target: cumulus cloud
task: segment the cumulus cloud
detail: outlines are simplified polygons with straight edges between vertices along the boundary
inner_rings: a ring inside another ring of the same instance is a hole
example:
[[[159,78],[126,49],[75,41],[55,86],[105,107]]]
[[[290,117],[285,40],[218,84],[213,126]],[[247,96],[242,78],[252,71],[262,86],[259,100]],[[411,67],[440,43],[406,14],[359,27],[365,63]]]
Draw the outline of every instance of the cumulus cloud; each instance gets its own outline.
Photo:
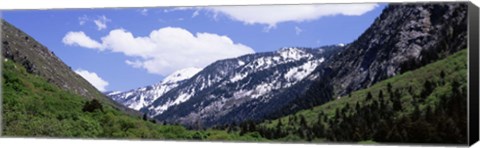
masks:
[[[108,82],[104,80],[100,77],[94,72],[90,72],[86,70],[80,69],[78,69],[74,71],[85,79],[96,88],[100,91],[102,91],[102,92],[106,91],[106,87],[110,84]]]
[[[242,44],[233,42],[229,37],[210,33],[192,33],[182,28],[170,27],[167,27],[154,30],[147,36],[134,36],[132,33],[122,29],[117,29],[110,31],[108,35],[102,37],[101,44],[97,42],[100,46],[82,46],[88,48],[93,47],[101,51],[106,50],[112,52],[121,53],[133,59],[125,61],[126,64],[136,68],[142,68],[151,73],[165,76],[177,70],[189,67],[203,67],[217,60],[236,57],[242,55],[255,52],[252,48]],[[80,41],[71,41],[65,43],[68,45],[77,45],[81,46],[84,44],[79,44]]]
[[[96,49],[103,50],[103,45],[96,41],[92,39],[83,32],[79,31],[81,32],[68,32],[64,37],[62,40],[63,43],[67,45],[71,45],[78,46],[86,48]]]
[[[323,4],[321,5],[290,5],[268,6],[230,6],[208,7],[204,7],[203,9],[214,12],[214,18],[218,14],[222,14],[233,20],[240,21],[246,24],[261,24],[268,25],[268,28],[274,28],[278,23],[287,22],[300,22],[314,20],[321,18],[321,17],[338,15],[355,16],[363,15],[363,14],[372,10],[378,6],[377,4]]]
[[[107,22],[108,22],[112,21],[109,19],[104,15],[100,16],[99,15],[98,19],[94,20],[95,25],[97,26],[97,30],[102,30],[107,28]]]

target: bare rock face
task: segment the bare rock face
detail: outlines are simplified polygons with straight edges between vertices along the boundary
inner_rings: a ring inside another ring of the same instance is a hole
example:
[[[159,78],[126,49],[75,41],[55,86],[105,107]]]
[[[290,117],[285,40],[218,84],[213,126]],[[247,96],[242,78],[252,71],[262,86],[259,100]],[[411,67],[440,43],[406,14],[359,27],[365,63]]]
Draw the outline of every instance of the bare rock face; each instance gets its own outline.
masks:
[[[347,46],[344,52],[330,60],[327,68],[332,69],[331,75],[334,86],[334,94],[339,95],[344,95],[352,91],[368,87],[379,81],[406,71],[417,68],[447,56],[466,47],[467,43],[467,4],[447,3],[445,4],[396,4],[388,6],[381,15],[365,33],[361,35],[359,39]]]
[[[139,114],[111,100],[99,91],[87,81],[78,75],[52,52],[49,49],[38,42],[33,38],[4,20],[0,20],[1,26],[1,39],[2,43],[1,48],[3,58],[11,60],[24,66],[28,72],[42,77],[49,82],[63,89],[84,97],[87,99],[97,99],[103,102],[111,104],[118,109],[128,112],[135,115]]]
[[[448,3],[428,4],[416,3],[414,4],[393,4],[384,9],[382,13],[366,31],[355,41],[345,46],[344,50],[326,60],[326,62],[317,68],[314,74],[319,75],[313,85],[303,94],[290,104],[273,113],[271,117],[276,117],[294,112],[303,109],[312,107],[301,102],[319,102],[321,104],[339,96],[345,95],[353,91],[369,87],[375,83],[404,72],[418,68],[427,64],[443,58],[467,47],[467,3]]]

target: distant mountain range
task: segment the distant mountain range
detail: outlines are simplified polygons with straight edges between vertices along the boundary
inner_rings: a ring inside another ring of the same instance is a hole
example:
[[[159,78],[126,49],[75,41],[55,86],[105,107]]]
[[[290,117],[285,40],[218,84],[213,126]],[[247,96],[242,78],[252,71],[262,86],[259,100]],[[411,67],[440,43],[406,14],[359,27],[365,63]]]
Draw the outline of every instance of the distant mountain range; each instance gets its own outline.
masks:
[[[113,100],[123,104],[128,107],[133,109],[138,110],[149,105],[158,98],[173,88],[177,87],[179,85],[184,83],[186,79],[190,78],[202,69],[191,67],[193,68],[188,68],[177,71],[166,77],[164,79],[162,82],[149,86],[139,88],[124,92],[115,91],[111,92],[106,92],[104,93],[113,99]]]
[[[221,112],[226,115],[235,108],[261,103],[256,99],[262,99],[264,103],[272,99],[279,102],[289,102],[280,99],[289,99],[292,97],[280,97],[291,92],[285,90],[295,85],[308,85],[309,81],[304,81],[307,76],[319,65],[327,58],[337,52],[341,51],[342,45],[334,45],[314,49],[308,48],[284,48],[274,52],[269,52],[246,55],[237,58],[222,60],[216,62],[208,66],[200,72],[192,70],[196,73],[185,73],[183,69],[167,77],[161,83],[136,89],[122,93],[116,92],[107,93],[112,99],[125,104],[130,107],[144,112],[153,117],[162,114],[166,116],[180,112],[177,109],[184,104],[195,103],[189,110],[194,110],[202,116],[212,116],[214,111],[216,116]],[[183,73],[186,77],[177,81],[172,82],[171,78]],[[189,119],[184,119],[185,123],[193,120]],[[203,102],[206,95],[208,102]],[[210,110],[202,110],[205,108],[210,108]],[[196,118],[194,114],[190,118]]]
[[[445,57],[462,49],[466,48],[467,34],[467,5],[456,3],[446,3],[444,4],[392,4],[385,8],[382,13],[364,33],[356,40],[350,44],[327,46],[316,48],[283,48],[277,51],[245,55],[237,58],[216,61],[200,71],[178,72],[169,77],[173,77],[178,74],[183,75],[182,79],[171,81],[167,79],[160,83],[121,93],[117,92],[108,94],[112,99],[129,107],[140,111],[155,119],[169,123],[179,123],[183,125],[209,127],[217,125],[242,122],[247,120],[258,121],[271,118],[275,118],[319,105],[338,97],[346,95],[353,91],[368,87],[377,82],[407,71],[415,69]]]

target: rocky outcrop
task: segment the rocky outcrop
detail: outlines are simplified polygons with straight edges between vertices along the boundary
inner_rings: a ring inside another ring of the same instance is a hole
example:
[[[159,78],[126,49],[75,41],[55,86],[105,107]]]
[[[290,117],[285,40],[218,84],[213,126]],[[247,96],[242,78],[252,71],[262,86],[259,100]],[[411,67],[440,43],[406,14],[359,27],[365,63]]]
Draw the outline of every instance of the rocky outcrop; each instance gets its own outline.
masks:
[[[344,52],[334,57],[329,62],[327,68],[332,70],[331,74],[334,86],[334,94],[339,95],[344,95],[349,92],[370,86],[379,81],[398,74],[402,72],[417,68],[447,56],[466,47],[467,43],[467,5],[460,3],[430,4],[422,4],[393,4],[387,7],[379,17],[375,21],[372,26],[368,29],[355,41],[347,46]]]
[[[311,74],[319,75],[315,83],[310,86],[306,92],[302,94],[288,105],[271,114],[270,117],[275,118],[303,109],[309,108],[315,105],[320,105],[340,96],[346,95],[353,91],[369,87],[375,83],[406,71],[412,70],[445,57],[467,47],[467,3],[443,3],[431,4],[415,3],[413,4],[392,4],[386,7],[382,13],[366,31],[355,41],[345,46],[344,50],[328,59]]]

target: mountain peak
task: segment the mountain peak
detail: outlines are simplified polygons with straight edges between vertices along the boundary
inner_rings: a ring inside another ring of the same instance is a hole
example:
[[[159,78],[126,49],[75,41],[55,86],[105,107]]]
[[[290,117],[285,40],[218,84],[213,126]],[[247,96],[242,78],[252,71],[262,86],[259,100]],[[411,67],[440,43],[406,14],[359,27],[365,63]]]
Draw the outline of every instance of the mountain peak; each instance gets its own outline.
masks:
[[[203,69],[199,68],[193,67],[188,67],[190,68],[185,68],[174,72],[168,76],[163,79],[162,84],[176,83],[177,82],[188,79],[195,75],[196,74]]]
[[[105,94],[111,98],[111,99],[124,105],[135,110],[139,110],[144,107],[149,105],[161,96],[166,93],[180,84],[185,80],[190,78],[203,69],[192,67],[188,68],[182,69],[175,72],[164,78],[162,82],[152,85],[138,88],[123,92],[110,92]]]
[[[310,56],[305,54],[309,54],[305,51],[305,49],[298,48],[294,47],[291,47],[287,48],[282,48],[276,52],[282,57],[286,59],[292,59],[297,60],[306,56],[308,57]]]

